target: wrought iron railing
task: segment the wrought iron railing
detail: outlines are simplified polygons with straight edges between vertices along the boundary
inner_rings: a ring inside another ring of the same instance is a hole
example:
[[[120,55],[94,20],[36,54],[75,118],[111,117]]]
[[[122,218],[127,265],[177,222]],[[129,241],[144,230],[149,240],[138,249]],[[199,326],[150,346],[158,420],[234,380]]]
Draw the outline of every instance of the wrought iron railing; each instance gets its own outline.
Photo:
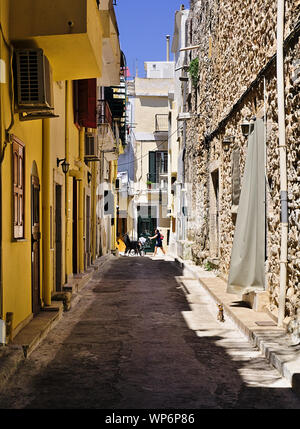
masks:
[[[157,190],[167,190],[168,184],[168,173],[148,173],[147,176],[147,185],[148,189]]]
[[[108,102],[105,100],[98,100],[98,125],[107,124],[109,124],[113,129],[113,119],[112,115]]]

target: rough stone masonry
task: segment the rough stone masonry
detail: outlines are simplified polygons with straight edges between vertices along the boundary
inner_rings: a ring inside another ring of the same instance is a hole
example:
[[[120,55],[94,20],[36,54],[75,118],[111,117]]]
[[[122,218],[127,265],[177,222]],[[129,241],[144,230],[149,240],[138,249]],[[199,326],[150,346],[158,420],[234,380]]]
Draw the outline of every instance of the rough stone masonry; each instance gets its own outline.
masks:
[[[269,292],[269,309],[276,314],[278,306],[280,259],[280,181],[278,137],[276,62],[276,36],[277,0],[245,0],[229,1],[205,0],[191,1],[189,18],[187,22],[188,45],[200,45],[199,49],[188,51],[188,63],[199,57],[199,76],[197,88],[190,83],[187,107],[193,113],[199,113],[188,122],[187,131],[186,166],[186,181],[191,184],[190,215],[188,221],[188,240],[193,241],[192,252],[193,258],[199,265],[213,260],[223,277],[228,275],[237,209],[236,194],[244,172],[247,142],[241,131],[241,122],[252,117],[265,118],[266,130],[266,182],[267,186],[266,221],[266,288]],[[286,301],[286,316],[293,316],[300,304],[300,149],[299,143],[300,133],[299,121],[300,117],[300,53],[299,34],[300,0],[286,0],[285,5],[285,95],[289,221],[288,252],[288,279]],[[227,136],[235,136],[228,152],[223,151],[222,142]],[[216,197],[216,180],[219,193]]]

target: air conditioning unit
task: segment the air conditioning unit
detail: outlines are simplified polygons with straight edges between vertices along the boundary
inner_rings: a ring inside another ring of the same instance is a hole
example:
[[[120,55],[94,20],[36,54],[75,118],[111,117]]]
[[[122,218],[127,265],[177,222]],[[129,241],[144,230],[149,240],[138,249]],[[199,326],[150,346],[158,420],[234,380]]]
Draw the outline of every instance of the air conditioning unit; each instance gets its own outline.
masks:
[[[44,54],[42,49],[17,49],[15,52],[16,70],[17,100],[17,110],[20,112],[41,112],[53,110],[53,98],[52,75],[51,67],[47,58]]]
[[[97,138],[95,134],[91,133],[85,133],[85,161],[87,162],[94,161],[98,161],[100,160],[100,156],[98,146]]]

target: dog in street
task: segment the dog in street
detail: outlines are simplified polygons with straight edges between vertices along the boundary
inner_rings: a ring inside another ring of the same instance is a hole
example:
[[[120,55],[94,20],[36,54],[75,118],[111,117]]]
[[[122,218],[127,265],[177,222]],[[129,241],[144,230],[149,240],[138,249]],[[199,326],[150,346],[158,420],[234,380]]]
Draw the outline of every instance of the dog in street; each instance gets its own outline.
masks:
[[[134,241],[130,240],[128,234],[124,234],[123,236],[123,240],[126,247],[124,254],[130,254],[133,249],[136,255],[138,254],[141,256],[140,246],[138,241]]]

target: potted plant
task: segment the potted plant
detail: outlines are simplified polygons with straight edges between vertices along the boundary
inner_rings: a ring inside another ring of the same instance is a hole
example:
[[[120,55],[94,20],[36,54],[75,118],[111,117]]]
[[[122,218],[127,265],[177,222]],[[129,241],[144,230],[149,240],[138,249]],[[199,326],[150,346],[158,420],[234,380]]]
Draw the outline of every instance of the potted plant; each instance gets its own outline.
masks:
[[[148,189],[151,189],[152,185],[153,182],[149,180],[147,180],[147,185]]]

